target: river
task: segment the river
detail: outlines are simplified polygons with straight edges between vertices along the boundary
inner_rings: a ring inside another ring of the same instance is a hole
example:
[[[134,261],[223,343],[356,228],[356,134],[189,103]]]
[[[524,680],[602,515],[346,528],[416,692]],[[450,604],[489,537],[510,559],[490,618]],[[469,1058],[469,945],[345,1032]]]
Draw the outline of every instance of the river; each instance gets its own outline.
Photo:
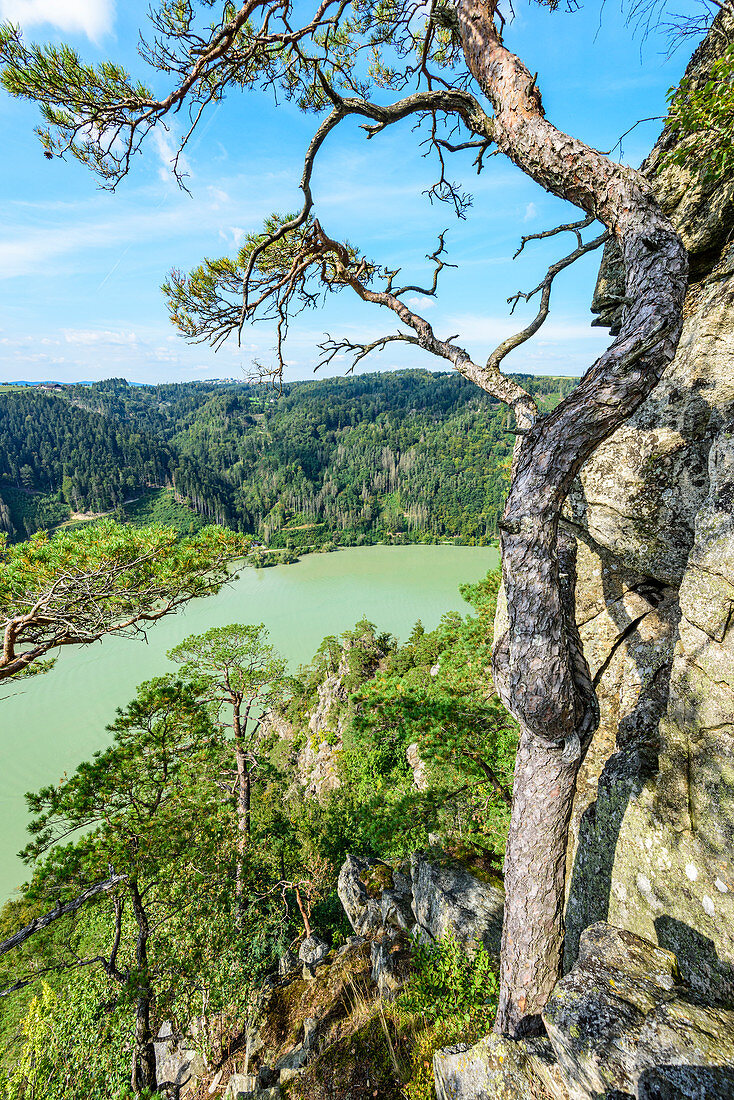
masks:
[[[181,613],[163,619],[149,629],[148,640],[110,638],[91,646],[63,651],[50,673],[6,686],[0,697],[0,796],[0,901],[6,899],[27,874],[16,854],[27,841],[25,792],[57,780],[109,741],[105,726],[114,718],[115,709],[131,699],[138,683],[176,667],[166,660],[166,652],[189,634],[236,622],[265,624],[277,649],[286,657],[292,670],[312,657],[324,635],[341,633],[363,617],[404,640],[419,617],[426,628],[433,628],[446,610],[470,610],[457,591],[459,583],[477,580],[499,563],[496,549],[444,546],[367,547],[306,556],[297,564],[259,570],[243,568],[238,579],[215,596],[191,602]]]

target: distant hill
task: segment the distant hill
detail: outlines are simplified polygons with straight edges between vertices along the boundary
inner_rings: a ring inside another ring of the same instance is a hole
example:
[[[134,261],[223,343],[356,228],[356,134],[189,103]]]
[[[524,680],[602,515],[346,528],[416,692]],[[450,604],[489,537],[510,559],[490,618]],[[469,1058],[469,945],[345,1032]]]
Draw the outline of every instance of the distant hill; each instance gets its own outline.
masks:
[[[154,386],[131,385],[119,378],[43,392],[33,388],[0,390],[0,497],[5,503],[5,528],[18,539],[73,513],[115,511],[136,519],[132,498],[147,501],[142,510],[172,516],[171,506],[179,507],[178,521],[185,526],[198,516],[252,533],[274,546],[300,548],[310,545],[448,539],[480,544],[495,538],[506,486],[505,469],[513,444],[506,409],[455,374],[414,370],[287,384],[281,394],[246,384],[197,382]],[[536,396],[543,411],[550,410],[576,383],[576,379],[518,376]]]

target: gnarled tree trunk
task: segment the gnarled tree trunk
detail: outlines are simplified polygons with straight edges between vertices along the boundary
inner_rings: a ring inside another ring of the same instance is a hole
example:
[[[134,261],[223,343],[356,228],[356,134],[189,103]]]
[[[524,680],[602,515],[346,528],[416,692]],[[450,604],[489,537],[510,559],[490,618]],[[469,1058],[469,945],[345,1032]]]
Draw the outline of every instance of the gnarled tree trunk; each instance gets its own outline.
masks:
[[[136,947],[137,989],[134,1046],[131,1080],[133,1091],[137,1094],[145,1091],[154,1092],[157,1086],[157,1075],[155,1051],[151,1022],[151,1018],[154,996],[149,969],[148,952],[149,924],[146,911],[136,882],[131,881],[129,886],[134,914],[138,928]]]
[[[593,694],[575,629],[570,566],[559,553],[559,518],[570,486],[586,459],[645,399],[674,355],[680,333],[682,305],[687,281],[687,260],[681,241],[655,201],[648,183],[633,169],[611,162],[606,156],[558,130],[546,119],[535,80],[520,60],[506,49],[493,21],[494,7],[479,0],[455,0],[465,55],[470,69],[495,109],[494,138],[499,149],[547,190],[570,201],[602,222],[617,238],[625,260],[627,309],[620,335],[558,409],[534,422],[518,417],[521,433],[514,458],[512,482],[501,527],[501,546],[510,628],[494,654],[496,685],[521,728],[506,865],[506,899],[498,1031],[515,1036],[539,1029],[541,1011],[560,972],[563,925],[564,873],[569,822],[578,766],[596,722]]]

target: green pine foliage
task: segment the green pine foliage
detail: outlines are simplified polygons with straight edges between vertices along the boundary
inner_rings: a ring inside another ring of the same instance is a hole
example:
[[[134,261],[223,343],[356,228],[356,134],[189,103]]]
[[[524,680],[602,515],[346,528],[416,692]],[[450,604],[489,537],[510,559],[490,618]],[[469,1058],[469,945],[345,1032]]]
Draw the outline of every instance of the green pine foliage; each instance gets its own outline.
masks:
[[[351,841],[354,848],[385,857],[405,855],[416,847],[428,846],[430,834],[439,832],[456,855],[469,860],[480,875],[492,881],[498,878],[509,819],[509,804],[517,736],[516,726],[494,693],[488,689],[491,629],[500,576],[492,572],[485,580],[461,589],[475,610],[470,616],[448,613],[435,630],[428,632],[418,622],[406,644],[399,647],[383,636],[373,639],[381,659],[373,661],[371,674],[352,686],[340,760],[342,785],[331,801],[359,839]],[[300,694],[294,693],[300,707],[313,705],[313,686],[328,659],[332,670],[338,657],[338,640],[327,639],[319,663],[300,679]],[[418,790],[406,755],[411,745],[424,766],[424,790]]]

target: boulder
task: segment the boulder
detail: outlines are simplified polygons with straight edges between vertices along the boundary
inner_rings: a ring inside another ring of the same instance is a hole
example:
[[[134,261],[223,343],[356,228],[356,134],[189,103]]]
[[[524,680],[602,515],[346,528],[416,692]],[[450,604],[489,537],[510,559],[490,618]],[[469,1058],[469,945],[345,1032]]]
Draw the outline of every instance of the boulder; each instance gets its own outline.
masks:
[[[278,971],[280,978],[285,977],[298,969],[300,964],[298,956],[288,948],[278,961]]]
[[[593,1100],[646,1096],[650,1100],[725,1100],[733,1095],[728,1088],[734,1066],[734,1011],[702,1003],[680,979],[676,956],[633,934],[600,922],[587,929],[581,937],[579,957],[572,970],[557,984],[543,1012],[543,1020],[571,1100]]]
[[[437,1100],[568,1100],[568,1096],[550,1044],[547,1039],[531,1039],[515,1042],[491,1034],[474,1045],[461,1044],[438,1052],[434,1055],[433,1064]]]
[[[599,922],[582,934],[578,960],[570,973],[558,982],[542,1014],[548,1038],[513,1041],[492,1034],[473,1045],[460,1045],[435,1053],[434,1066],[437,1100],[643,1100],[732,1100],[734,1093],[734,1011],[707,1003],[681,982],[675,955],[626,931]]]
[[[502,891],[476,877],[465,867],[447,856],[429,859],[424,852],[416,852],[411,858],[412,906],[416,926],[414,931],[433,940],[439,940],[450,933],[470,952],[479,940],[493,954],[499,954],[502,930],[504,895]]]
[[[675,1000],[658,1006],[647,1018],[640,1034],[636,1055],[637,1095],[640,1100],[728,1100],[734,1096],[734,1012],[685,1000]]]
[[[279,1084],[283,1085],[291,1080],[306,1066],[316,1053],[318,1045],[318,1038],[317,1034],[318,1020],[310,1017],[304,1020],[304,1036],[301,1043],[279,1059],[274,1068],[274,1073],[278,1076]]]
[[[358,935],[375,934],[387,925],[408,931],[413,923],[411,904],[411,882],[406,876],[383,861],[375,859],[364,859],[348,854],[339,874],[338,885],[338,895],[351,926]]]
[[[386,929],[371,945],[372,979],[377,986],[380,996],[388,1000],[392,1000],[408,979],[410,968],[410,942],[406,934]]]
[[[298,958],[304,965],[314,969],[325,961],[330,949],[328,944],[324,941],[316,934],[312,934],[300,944],[298,954]]]
[[[543,1012],[543,1021],[566,1080],[572,1084],[570,1091],[573,1098],[604,1096],[608,1090],[632,1092],[636,1078],[637,1047],[646,1017],[659,1003],[675,996],[677,965],[675,956],[627,932],[599,922],[583,932],[578,960],[571,971],[556,986]]]
[[[374,936],[389,928],[413,934],[434,941],[451,932],[470,952],[479,940],[493,954],[499,954],[502,927],[504,896],[501,890],[483,881],[462,864],[439,850],[429,856],[421,852],[413,853],[410,864],[410,878],[400,870],[376,859],[363,859],[349,854],[341,869],[338,882],[338,894],[349,921],[357,934]]]
[[[206,1074],[207,1068],[201,1052],[195,1049],[191,1040],[175,1034],[170,1021],[163,1021],[154,1045],[156,1061],[156,1076],[160,1088],[165,1089],[177,1096],[182,1097],[193,1095],[198,1084]]]
[[[223,1100],[254,1100],[258,1093],[258,1079],[256,1075],[236,1073],[231,1075],[228,1081],[224,1094]]]

